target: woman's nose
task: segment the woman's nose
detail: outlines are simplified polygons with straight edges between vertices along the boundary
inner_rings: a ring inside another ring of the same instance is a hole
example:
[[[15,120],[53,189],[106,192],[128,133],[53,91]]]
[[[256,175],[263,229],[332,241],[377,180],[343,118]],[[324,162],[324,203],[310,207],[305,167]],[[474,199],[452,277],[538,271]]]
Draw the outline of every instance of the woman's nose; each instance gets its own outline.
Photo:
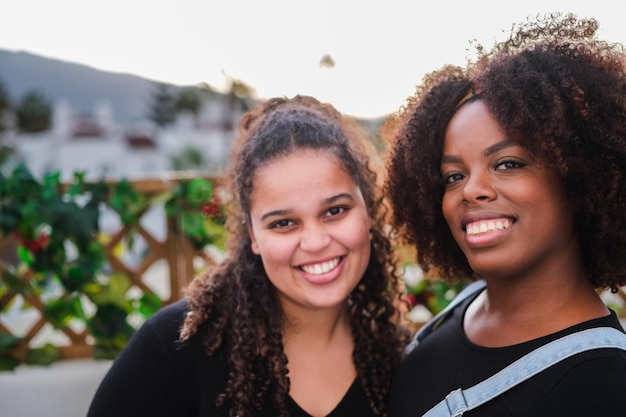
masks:
[[[486,172],[482,172],[478,173],[474,173],[468,176],[463,187],[463,199],[469,202],[480,201],[487,201],[495,199],[497,193],[491,178]]]
[[[321,225],[317,225],[313,226],[307,226],[303,231],[301,235],[300,242],[300,247],[304,250],[314,252],[321,250],[328,246],[331,240],[331,238],[326,229]]]

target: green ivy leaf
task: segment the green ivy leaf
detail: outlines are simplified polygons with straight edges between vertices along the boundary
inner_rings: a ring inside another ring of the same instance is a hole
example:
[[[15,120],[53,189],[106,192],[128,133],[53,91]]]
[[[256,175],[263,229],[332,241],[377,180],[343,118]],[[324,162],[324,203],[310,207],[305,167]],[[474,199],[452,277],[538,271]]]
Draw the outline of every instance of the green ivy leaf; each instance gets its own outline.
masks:
[[[94,272],[94,268],[91,263],[82,261],[66,264],[64,267],[64,272],[61,276],[61,280],[64,286],[70,293],[78,290],[84,285],[92,281],[93,281]]]
[[[144,318],[148,318],[158,311],[162,306],[162,300],[155,294],[143,293],[142,297],[138,301],[138,307],[137,309]]]
[[[55,172],[44,175],[43,184],[41,194],[43,201],[52,201],[58,197],[58,190],[60,187],[61,182],[60,181],[60,172]]]
[[[22,339],[22,338],[6,333],[0,333],[0,352],[3,351],[10,349],[16,346]]]
[[[101,344],[96,344],[93,349],[93,356],[95,359],[106,360],[112,360],[116,358],[119,354],[123,348],[117,348],[108,346],[104,346]]]
[[[59,349],[55,346],[47,342],[43,347],[30,349],[26,352],[25,363],[31,365],[40,365],[47,366],[56,361],[60,359],[61,355]]]
[[[0,288],[3,291],[0,291],[0,295],[7,291],[18,294],[27,295],[31,294],[33,291],[32,285],[30,282],[26,282],[21,279],[13,267],[6,265],[4,269],[0,270]]]
[[[210,218],[205,218],[204,224],[207,235],[210,241],[206,244],[211,243],[215,245],[219,248],[225,250],[226,246],[227,235],[226,230],[223,225],[217,222]]]
[[[103,346],[118,346],[122,345],[129,340],[135,330],[127,323],[127,311],[112,304],[107,305],[101,305],[91,320],[88,321],[88,327],[97,343]]]
[[[112,305],[128,313],[130,301],[127,298],[126,294],[132,284],[130,280],[122,273],[113,273],[108,278],[108,282],[105,284],[95,284],[83,287],[83,291],[89,294],[89,297],[96,305],[101,306]]]
[[[122,221],[125,225],[131,225],[137,223],[139,215],[147,208],[144,195],[135,191],[131,184],[125,179],[114,185],[113,194],[109,200],[109,205],[119,214]]]
[[[44,313],[46,318],[55,328],[60,329],[68,326],[71,320],[75,318],[80,318],[84,317],[82,305],[79,298],[75,296],[64,294],[64,295],[54,300],[50,300],[45,306]]]
[[[10,202],[0,202],[0,231],[4,236],[8,236],[12,231],[17,229],[20,220],[19,211],[15,204],[11,204]]]
[[[76,171],[73,175],[73,183],[69,188],[67,192],[72,200],[76,197],[75,196],[79,195],[84,185],[84,181],[86,173],[85,171]]]
[[[213,187],[212,183],[205,179],[199,178],[191,180],[188,184],[187,193],[187,200],[192,207],[198,207],[210,201],[213,197]]]
[[[196,238],[200,238],[205,237],[204,220],[202,214],[199,212],[193,212],[187,211],[182,213],[181,212],[180,224],[181,228],[186,235],[190,237]]]
[[[0,353],[0,371],[12,371],[16,369],[19,364],[19,362],[15,357],[8,355]]]
[[[19,259],[27,265],[32,265],[34,261],[34,257],[32,253],[22,245],[18,245],[17,250],[17,252]]]

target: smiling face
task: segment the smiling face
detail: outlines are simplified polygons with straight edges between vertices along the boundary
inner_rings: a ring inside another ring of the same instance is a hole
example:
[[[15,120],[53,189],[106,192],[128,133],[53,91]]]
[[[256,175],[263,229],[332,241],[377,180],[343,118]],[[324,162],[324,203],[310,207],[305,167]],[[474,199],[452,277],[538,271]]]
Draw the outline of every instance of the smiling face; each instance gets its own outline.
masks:
[[[319,309],[343,306],[347,297],[360,280],[368,265],[370,254],[369,230],[372,223],[359,188],[334,155],[328,152],[312,151],[297,151],[286,156],[278,158],[258,169],[254,178],[250,214],[250,231],[253,252],[261,256],[268,277],[277,289],[280,301],[286,311],[295,307]]]
[[[555,172],[539,162],[521,145],[508,139],[483,102],[479,100],[462,106],[451,120],[445,134],[441,171],[445,186],[442,204],[443,214],[456,241],[466,256],[473,270],[479,275],[485,277],[537,277],[573,260],[578,255],[573,227],[573,218],[565,193]]]

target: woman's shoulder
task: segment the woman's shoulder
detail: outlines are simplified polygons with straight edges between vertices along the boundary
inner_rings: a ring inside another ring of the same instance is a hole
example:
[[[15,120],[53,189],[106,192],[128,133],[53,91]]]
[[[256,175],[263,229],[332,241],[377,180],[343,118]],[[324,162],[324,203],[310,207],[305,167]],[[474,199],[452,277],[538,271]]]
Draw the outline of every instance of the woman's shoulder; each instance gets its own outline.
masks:
[[[626,333],[615,311],[609,308],[609,314],[604,316],[588,320],[575,325],[563,330],[563,331],[556,333],[556,336],[560,337],[564,335],[582,331],[587,330],[598,328],[611,328],[616,329],[622,332],[622,333]]]
[[[181,323],[184,319],[186,314],[189,310],[189,305],[186,299],[182,299],[168,304],[161,308],[153,315],[147,321],[156,322],[177,322]]]
[[[149,334],[160,339],[169,340],[175,340],[179,338],[179,334],[189,307],[186,300],[183,299],[164,306],[146,320],[137,333],[136,337],[145,337]]]
[[[564,413],[570,415],[621,415],[626,409],[626,396],[623,395],[626,390],[626,351],[615,348],[605,348],[603,349],[596,349],[581,353],[571,358],[560,365],[555,366],[555,375],[559,376],[550,393],[546,398],[547,403],[554,403],[556,409],[566,403],[570,404],[572,414]],[[587,414],[574,414],[582,412]]]

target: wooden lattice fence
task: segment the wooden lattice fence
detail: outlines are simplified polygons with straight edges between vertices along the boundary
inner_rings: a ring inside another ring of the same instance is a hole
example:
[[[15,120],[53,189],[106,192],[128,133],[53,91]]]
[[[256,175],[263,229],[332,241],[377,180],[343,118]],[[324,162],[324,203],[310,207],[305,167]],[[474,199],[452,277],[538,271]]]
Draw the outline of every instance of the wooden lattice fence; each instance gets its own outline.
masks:
[[[139,294],[158,295],[162,306],[180,299],[187,284],[201,269],[216,261],[209,253],[194,246],[179,225],[176,219],[166,214],[162,204],[155,204],[137,213],[139,221],[131,226],[114,219],[115,227],[98,241],[106,255],[107,273],[124,275],[130,282],[130,291]],[[0,334],[15,336],[22,340],[11,350],[13,355],[22,362],[30,349],[49,342],[56,346],[62,358],[88,357],[93,354],[93,340],[87,327],[83,324],[74,322],[60,328],[52,326],[45,314],[47,294],[24,293],[12,290],[0,281]],[[18,268],[19,279],[26,286],[33,278],[34,272],[21,266],[17,255],[18,241],[14,236],[4,236],[0,235],[0,273],[9,268]],[[190,179],[183,177],[172,177],[168,179],[129,181],[130,186],[149,199],[169,192],[181,182]],[[135,255],[132,263],[123,257],[129,253],[119,249],[130,246],[129,242],[142,248],[140,253]],[[109,207],[103,207],[102,212],[112,219],[116,214]],[[222,179],[210,178],[211,182],[218,188],[223,184]],[[83,300],[86,312],[90,309],[90,302]],[[157,277],[157,282],[150,282],[150,276]],[[151,218],[146,223],[143,218]]]

